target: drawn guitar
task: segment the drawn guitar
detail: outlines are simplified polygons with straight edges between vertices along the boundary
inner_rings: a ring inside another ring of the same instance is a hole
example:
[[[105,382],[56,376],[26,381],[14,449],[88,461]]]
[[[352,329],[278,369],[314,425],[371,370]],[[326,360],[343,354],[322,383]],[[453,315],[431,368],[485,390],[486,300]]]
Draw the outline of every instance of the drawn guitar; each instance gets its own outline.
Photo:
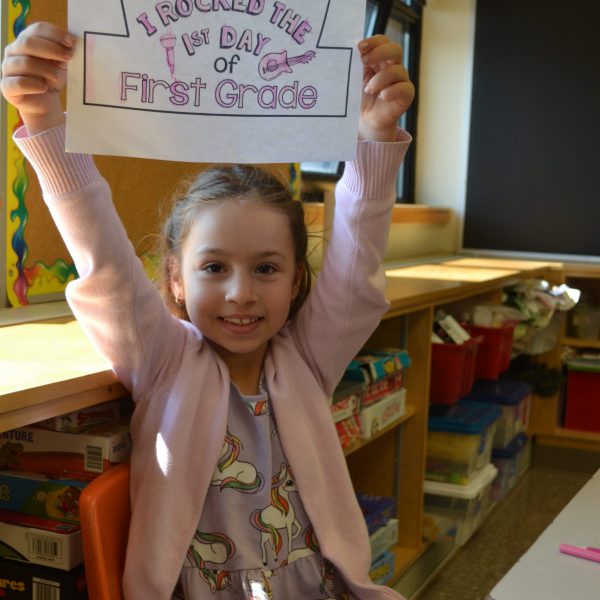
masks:
[[[261,60],[258,66],[259,75],[265,80],[269,81],[276,78],[283,73],[291,73],[293,65],[301,63],[306,64],[316,56],[315,51],[309,51],[299,56],[288,58],[286,49],[279,53],[271,53],[264,56]]]

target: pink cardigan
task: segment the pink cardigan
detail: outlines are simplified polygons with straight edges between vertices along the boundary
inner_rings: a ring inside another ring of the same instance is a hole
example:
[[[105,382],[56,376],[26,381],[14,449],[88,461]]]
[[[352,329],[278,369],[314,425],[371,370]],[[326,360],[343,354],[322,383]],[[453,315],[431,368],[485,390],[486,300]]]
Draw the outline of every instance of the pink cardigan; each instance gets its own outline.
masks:
[[[179,575],[184,557],[199,521],[206,493],[225,435],[229,389],[228,369],[192,323],[179,321],[170,314],[141,266],[111,201],[110,190],[89,156],[64,153],[64,127],[59,127],[29,138],[22,128],[14,138],[36,170],[45,199],[81,276],[67,286],[67,298],[78,320],[97,349],[110,360],[117,375],[137,402],[131,425],[134,445],[131,463],[132,517],[123,586],[127,600],[168,600]],[[370,335],[389,306],[384,295],[385,277],[381,262],[386,247],[397,169],[410,143],[410,136],[400,130],[397,143],[358,142],[357,161],[348,164],[336,191],[336,210],[331,240],[318,282],[299,314],[271,340],[263,368],[283,447],[295,476],[300,496],[320,542],[322,554],[335,565],[354,595],[361,600],[400,599],[392,589],[373,585],[369,579],[370,547],[364,520],[358,506],[327,401],[347,365]]]

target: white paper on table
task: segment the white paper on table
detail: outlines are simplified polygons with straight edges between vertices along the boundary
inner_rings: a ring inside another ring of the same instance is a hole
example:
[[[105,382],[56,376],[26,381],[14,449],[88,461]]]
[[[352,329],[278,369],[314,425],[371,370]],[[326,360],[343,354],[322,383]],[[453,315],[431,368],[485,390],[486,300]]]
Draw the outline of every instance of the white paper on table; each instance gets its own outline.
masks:
[[[346,160],[354,157],[357,135],[362,69],[356,46],[363,36],[365,0],[192,0],[68,0],[69,30],[80,38],[68,71],[67,151],[197,162],[280,162]]]

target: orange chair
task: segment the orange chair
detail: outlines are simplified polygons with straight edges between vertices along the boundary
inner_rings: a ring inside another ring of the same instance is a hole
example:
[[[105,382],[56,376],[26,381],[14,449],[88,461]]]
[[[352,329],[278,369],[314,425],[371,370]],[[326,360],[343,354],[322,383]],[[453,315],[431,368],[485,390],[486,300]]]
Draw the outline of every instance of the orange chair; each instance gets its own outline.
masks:
[[[88,590],[90,600],[123,600],[122,581],[130,518],[129,479],[129,462],[117,465],[98,477],[85,487],[80,496],[79,505],[82,533],[84,560]]]

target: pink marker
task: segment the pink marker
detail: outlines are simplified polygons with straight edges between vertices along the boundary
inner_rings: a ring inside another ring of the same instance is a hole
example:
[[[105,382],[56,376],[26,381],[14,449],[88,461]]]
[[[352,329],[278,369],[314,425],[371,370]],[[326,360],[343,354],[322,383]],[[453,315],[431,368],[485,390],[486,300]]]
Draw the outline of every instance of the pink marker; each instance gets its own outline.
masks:
[[[171,76],[174,77],[175,71],[174,49],[176,42],[176,36],[171,33],[167,33],[160,37],[160,42],[166,53],[166,58],[168,66],[170,70]]]
[[[567,544],[560,544],[559,548],[560,552],[566,554],[589,560],[600,563],[600,548],[590,547],[583,547],[575,546]]]

